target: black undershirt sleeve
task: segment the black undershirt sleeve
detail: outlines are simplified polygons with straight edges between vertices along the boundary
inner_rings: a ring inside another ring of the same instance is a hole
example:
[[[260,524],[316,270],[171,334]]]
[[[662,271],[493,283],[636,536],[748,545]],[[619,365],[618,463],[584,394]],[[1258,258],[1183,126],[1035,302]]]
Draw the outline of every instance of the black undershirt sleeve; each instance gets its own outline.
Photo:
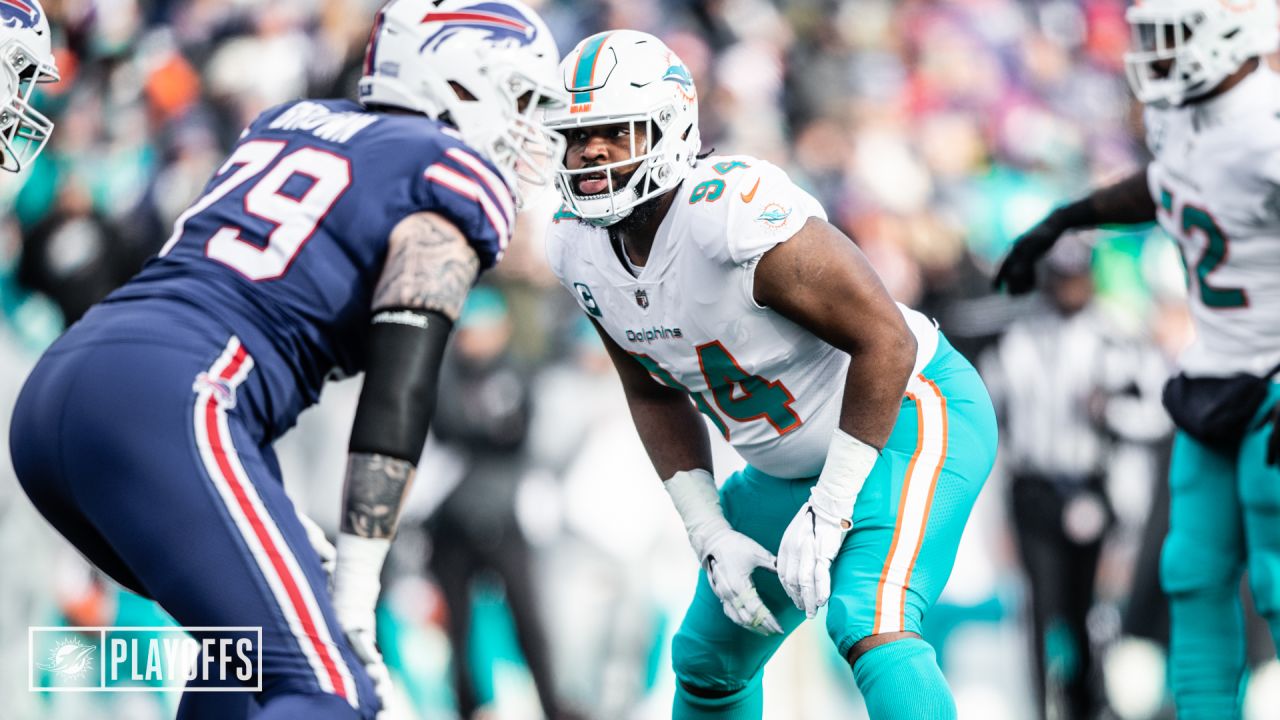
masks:
[[[369,344],[364,383],[357,408],[349,445],[349,452],[378,454],[405,460],[415,465],[420,458],[435,405],[441,362],[453,323],[442,314],[423,310],[398,309],[381,311],[374,316],[369,334]]]

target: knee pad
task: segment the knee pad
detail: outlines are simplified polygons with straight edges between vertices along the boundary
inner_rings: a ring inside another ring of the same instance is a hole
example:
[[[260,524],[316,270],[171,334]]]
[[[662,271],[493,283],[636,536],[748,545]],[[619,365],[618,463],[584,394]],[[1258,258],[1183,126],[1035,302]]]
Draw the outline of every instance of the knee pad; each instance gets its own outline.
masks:
[[[826,620],[826,632],[842,657],[847,657],[848,653],[856,643],[875,634],[876,606],[859,603],[859,598],[845,594],[833,594],[828,602]],[[895,622],[900,621],[901,627],[892,629],[896,632],[910,632],[922,635],[923,610],[916,601],[918,597],[910,590],[903,590],[907,597],[903,607],[893,608],[887,611],[893,613]]]
[[[1187,537],[1171,530],[1164,543],[1160,561],[1160,573],[1162,589],[1169,594],[1192,592],[1226,587],[1238,583],[1242,570],[1242,558],[1237,557],[1238,549],[1215,547],[1193,538]]]
[[[699,697],[714,698],[730,695],[748,686],[760,673],[760,668],[746,668],[741,661],[735,661],[732,654],[715,647],[698,636],[682,630],[675,635],[672,644],[672,664],[677,680],[689,693]]]

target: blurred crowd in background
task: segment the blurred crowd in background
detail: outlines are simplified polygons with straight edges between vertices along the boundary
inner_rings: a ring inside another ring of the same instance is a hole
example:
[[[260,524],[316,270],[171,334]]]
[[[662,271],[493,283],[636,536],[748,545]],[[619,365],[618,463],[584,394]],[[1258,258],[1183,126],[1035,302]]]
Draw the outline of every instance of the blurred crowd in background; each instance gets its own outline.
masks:
[[[962,718],[1033,719],[1043,696],[1050,718],[1169,717],[1161,645],[1165,632],[1155,575],[1169,426],[1159,407],[1158,384],[1191,330],[1181,301],[1185,285],[1175,246],[1157,231],[1088,237],[1083,255],[1054,265],[1072,294],[1069,304],[1037,297],[1017,301],[989,292],[990,270],[1014,238],[1059,202],[1145,163],[1139,116],[1123,79],[1121,58],[1129,39],[1122,0],[532,0],[565,50],[602,28],[635,28],[660,35],[688,65],[699,88],[704,149],[757,155],[780,165],[824,204],[832,220],[856,238],[896,298],[935,317],[955,345],[984,370],[993,389],[1018,384],[1002,359],[1010,326],[1059,327],[1097,337],[1125,358],[1120,369],[1074,379],[1076,395],[1058,407],[1094,432],[1090,468],[1024,467],[1006,451],[974,514],[947,592],[929,617],[929,634],[955,691]],[[604,349],[542,262],[541,229],[559,204],[553,194],[527,214],[506,261],[488,276],[460,322],[445,383],[466,390],[446,394],[390,564],[379,618],[381,645],[407,703],[424,718],[489,718],[586,717],[619,720],[668,717],[673,684],[668,649],[698,572],[682,528],[639,443]],[[52,143],[33,168],[0,184],[0,425],[38,351],[159,248],[248,121],[265,108],[300,96],[353,96],[375,0],[47,0],[63,80],[37,100],[57,124]],[[31,625],[148,625],[163,621],[150,604],[103,583],[34,513],[9,476],[0,483],[0,718],[150,718],[171,716],[175,695],[46,695],[26,693],[26,628]],[[344,451],[359,380],[335,384],[278,448],[291,494],[322,526],[336,530]],[[766,675],[766,718],[859,717],[860,703],[849,672],[814,622],[789,641]],[[1094,505],[1050,508],[1064,529],[1050,554],[1031,557],[1007,477],[1031,473],[1052,489],[1087,487]],[[1065,591],[1084,596],[1070,609],[1032,613],[1024,566],[1043,569],[1083,562]],[[1257,672],[1250,703],[1276,706],[1274,669]],[[718,477],[742,465],[727,447],[717,446]],[[995,392],[1006,418],[1018,414],[1016,392]]]

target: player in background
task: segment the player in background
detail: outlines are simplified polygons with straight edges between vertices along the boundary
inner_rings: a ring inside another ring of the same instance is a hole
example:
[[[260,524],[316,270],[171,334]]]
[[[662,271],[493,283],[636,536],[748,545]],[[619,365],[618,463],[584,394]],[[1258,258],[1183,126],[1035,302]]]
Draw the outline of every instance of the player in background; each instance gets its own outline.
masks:
[[[16,173],[31,164],[45,147],[53,131],[53,123],[30,104],[39,83],[57,82],[60,78],[52,52],[49,24],[39,0],[0,0],[0,151],[0,169]]]
[[[1271,380],[1280,362],[1280,81],[1263,60],[1280,45],[1280,20],[1275,1],[1148,0],[1127,10],[1134,43],[1124,62],[1136,98],[1145,105],[1146,142],[1155,159],[1131,176],[1056,210],[1017,240],[994,280],[1015,295],[1033,289],[1037,262],[1063,233],[1093,226],[1157,221],[1176,239],[1189,274],[1188,290],[1196,339],[1179,360],[1180,371],[1165,387],[1164,402],[1177,427],[1170,472],[1170,526],[1161,561],[1161,582],[1170,600],[1172,681],[1179,719],[1240,718],[1240,688],[1246,660],[1238,586],[1246,566],[1256,606],[1280,641],[1280,475],[1275,468],[1280,442],[1272,420],[1279,389]]]
[[[563,145],[539,123],[544,108],[560,103],[555,42],[539,17],[517,0],[393,0],[375,16],[358,101],[297,101],[268,110],[251,123],[199,199],[181,215],[159,256],[66,332],[40,359],[15,406],[10,439],[13,461],[24,489],[41,513],[90,560],[122,584],[155,600],[184,626],[263,626],[263,691],[255,697],[259,718],[370,718],[387,696],[391,682],[374,642],[379,575],[427,433],[444,345],[476,275],[498,261],[511,236],[520,182],[551,182],[549,163]],[[350,441],[331,599],[319,551],[331,550],[320,533],[314,550],[307,527],[285,494],[272,445],[316,399],[327,377],[366,373]],[[179,717],[246,717],[249,696],[187,693]]]
[[[976,372],[924,316],[893,302],[855,243],[828,222],[819,204],[770,163],[743,154],[700,158],[696,89],[686,66],[654,36],[626,30],[589,36],[566,57],[561,69],[571,104],[548,115],[548,125],[564,134],[568,148],[558,182],[565,203],[547,235],[550,267],[596,325],[621,377],[637,430],[684,523],[703,567],[694,599],[672,645],[677,684],[673,718],[761,718],[763,667],[790,631],[825,605],[828,634],[849,663],[874,720],[955,719],[956,708],[931,646],[920,638],[922,618],[947,581],[964,524],[994,461],[997,437],[992,404]],[[718,490],[713,480],[707,428],[699,409],[750,464]]]

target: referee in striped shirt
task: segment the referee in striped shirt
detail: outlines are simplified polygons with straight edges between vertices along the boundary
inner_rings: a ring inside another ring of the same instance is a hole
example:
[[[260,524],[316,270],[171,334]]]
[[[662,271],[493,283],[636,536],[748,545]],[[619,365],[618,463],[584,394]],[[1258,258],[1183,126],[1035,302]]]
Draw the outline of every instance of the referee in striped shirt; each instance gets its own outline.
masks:
[[[1038,309],[1016,321],[979,363],[1001,420],[1002,462],[1011,480],[1013,523],[1030,590],[1033,646],[1037,668],[1036,687],[1041,717],[1094,718],[1101,705],[1086,625],[1103,538],[1112,518],[1103,483],[1110,452],[1117,441],[1146,442],[1158,440],[1170,427],[1159,399],[1166,370],[1163,358],[1153,345],[1121,334],[1110,325],[1094,303],[1090,247],[1076,238],[1063,238],[1042,268],[1047,276]]]

